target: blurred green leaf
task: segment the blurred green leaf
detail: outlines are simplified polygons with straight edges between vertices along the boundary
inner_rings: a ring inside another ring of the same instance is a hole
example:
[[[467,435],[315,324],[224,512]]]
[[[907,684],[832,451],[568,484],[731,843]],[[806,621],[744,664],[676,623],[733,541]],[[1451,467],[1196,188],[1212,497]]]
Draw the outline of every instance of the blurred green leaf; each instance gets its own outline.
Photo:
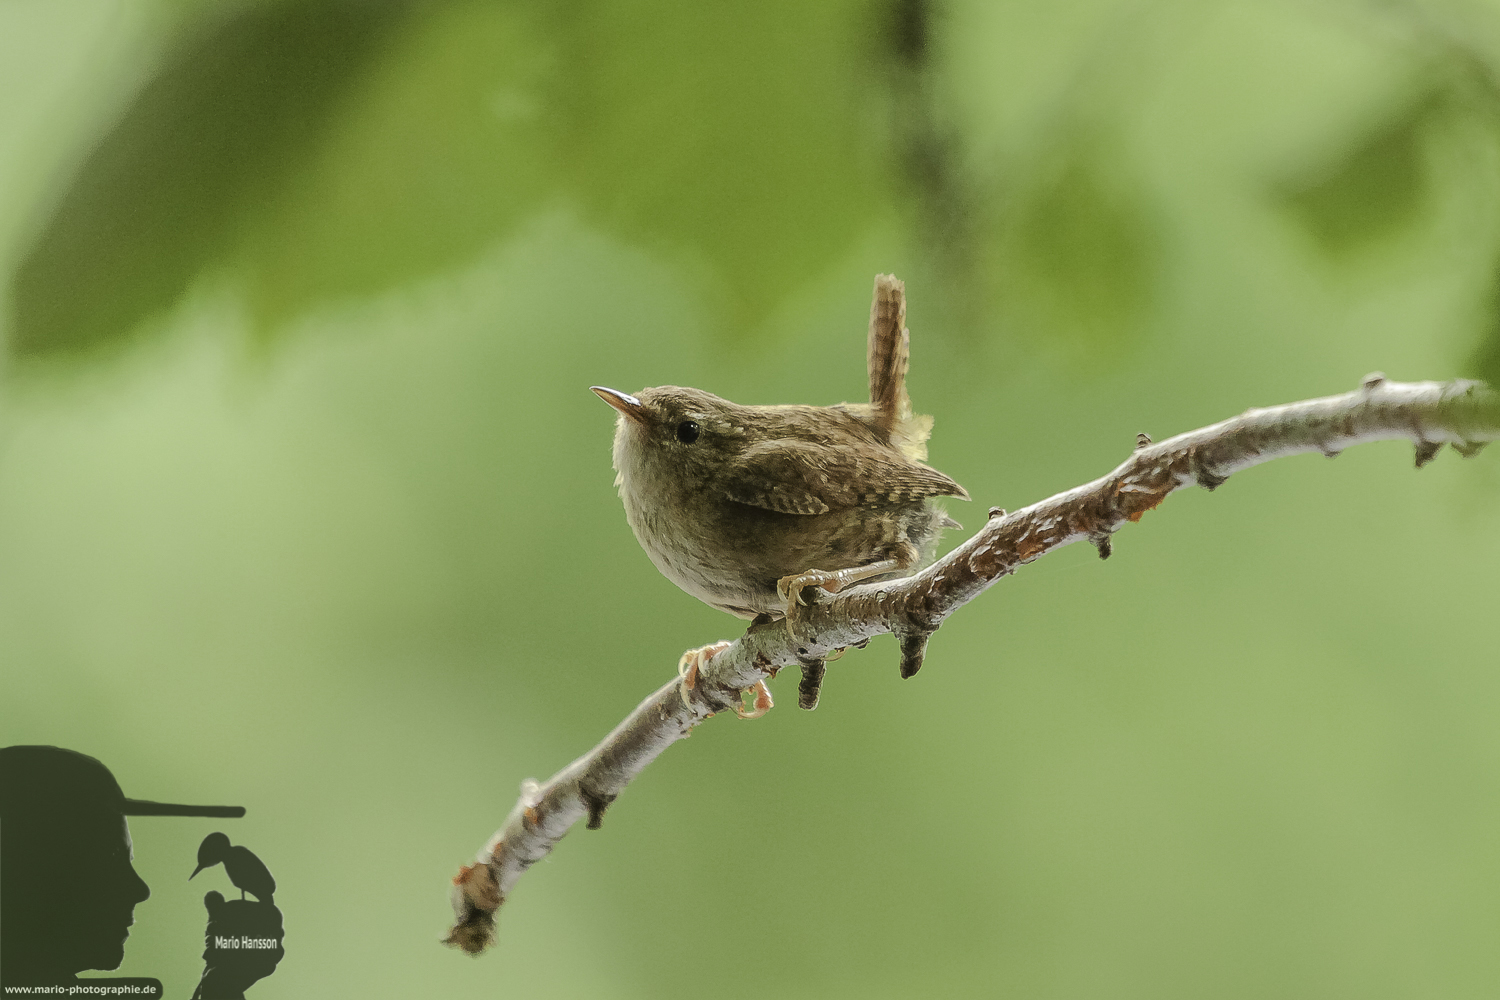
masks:
[[[1472,373],[1494,386],[1500,386],[1500,266],[1497,271],[1487,302],[1486,319],[1480,341],[1471,358],[1469,366]]]
[[[1122,347],[1136,341],[1155,302],[1159,252],[1156,230],[1141,188],[1132,185],[1126,153],[1106,138],[1076,133],[1061,141],[1060,150],[1034,170],[998,225],[990,265],[998,291],[996,307],[1019,327],[1052,339],[1049,347],[1096,363],[1116,356]]]
[[[732,318],[750,322],[837,258],[885,207],[881,160],[869,134],[877,104],[867,66],[881,50],[880,28],[864,4],[765,4],[742,8],[664,2],[645,7],[592,2],[567,6],[327,1],[309,4],[271,3],[219,18],[178,46],[91,155],[15,278],[14,353],[32,355],[108,341],[172,302],[205,267],[237,267],[265,329],[320,299],[368,292],[436,272],[506,235],[519,218],[563,194],[625,240],[673,255],[715,288]]]
[[[595,1],[557,11],[554,26],[568,71],[555,98],[563,107],[562,165],[591,214],[629,239],[698,252],[723,280],[742,319],[751,319],[813,274],[826,268],[886,205],[881,172],[866,125],[879,107],[869,85],[878,81],[866,66],[879,54],[880,26],[871,21],[866,4],[844,1],[811,5],[787,1],[749,5],[709,5],[666,2],[626,5]]]
[[[427,7],[344,105],[315,157],[250,219],[243,260],[257,311],[268,326],[321,298],[371,292],[465,259],[502,235],[558,187],[550,132],[555,111],[545,104],[544,77],[556,69],[553,53],[521,9],[482,1]]]
[[[169,306],[204,266],[221,261],[238,234],[244,214],[264,203],[325,134],[340,97],[406,17],[410,4],[400,0],[310,3],[278,2],[213,14],[173,49],[118,122],[90,154],[13,278],[14,321],[10,339],[11,352],[21,356],[88,347],[119,336],[147,315]]]
[[[1401,108],[1393,116],[1375,126],[1332,162],[1309,168],[1301,177],[1286,183],[1281,191],[1289,207],[1325,253],[1336,257],[1354,254],[1408,229],[1421,214],[1428,187],[1423,161],[1424,136],[1442,102],[1431,96]]]

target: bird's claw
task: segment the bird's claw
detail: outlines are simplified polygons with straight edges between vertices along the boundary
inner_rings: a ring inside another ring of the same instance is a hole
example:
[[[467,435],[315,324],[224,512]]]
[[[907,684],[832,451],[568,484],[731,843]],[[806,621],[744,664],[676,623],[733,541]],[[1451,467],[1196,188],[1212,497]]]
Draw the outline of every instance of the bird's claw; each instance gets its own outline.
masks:
[[[841,588],[843,581],[839,573],[811,570],[806,572],[783,577],[777,581],[777,592],[786,609],[786,614],[789,618],[795,605],[809,606],[812,602],[803,597],[803,590],[810,587],[821,587],[830,593],[835,593]]]
[[[766,682],[762,680],[741,692],[742,703],[736,706],[737,715],[742,719],[756,719],[765,715],[775,705]],[[754,692],[754,699],[752,707],[747,710],[743,704],[743,696]]]
[[[732,641],[722,640],[699,648],[688,650],[680,657],[678,667],[680,689],[684,702],[689,701],[689,694],[696,686],[700,669],[715,655],[729,648]],[[753,685],[741,692],[741,703],[736,706],[736,714],[742,719],[755,719],[763,716],[775,705],[765,681],[758,681]],[[748,710],[743,703],[743,697],[749,694],[754,694],[752,705]]]
[[[699,670],[711,657],[728,648],[732,643],[727,640],[722,640],[702,647],[686,651],[679,659],[678,670],[684,702],[688,700],[688,693],[696,686]]]

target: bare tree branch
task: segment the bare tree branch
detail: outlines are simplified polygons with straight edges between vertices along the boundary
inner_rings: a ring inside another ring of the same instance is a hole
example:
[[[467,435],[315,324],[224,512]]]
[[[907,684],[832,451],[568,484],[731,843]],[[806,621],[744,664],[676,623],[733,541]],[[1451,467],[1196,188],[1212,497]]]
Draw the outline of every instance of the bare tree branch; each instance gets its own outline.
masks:
[[[598,828],[607,805],[663,750],[713,714],[739,708],[744,690],[795,663],[817,677],[829,655],[888,631],[897,635],[903,678],[920,669],[929,637],[947,616],[1007,574],[1057,548],[1087,538],[1108,558],[1112,532],[1160,504],[1168,494],[1196,483],[1212,491],[1235,472],[1285,455],[1316,451],[1332,457],[1351,445],[1385,439],[1411,439],[1420,468],[1446,443],[1467,458],[1500,435],[1500,396],[1478,382],[1396,383],[1375,372],[1351,393],[1260,409],[1154,444],[1142,434],[1131,457],[1108,475],[1010,514],[995,508],[984,528],[937,563],[911,578],[854,588],[797,611],[790,619],[752,628],[704,660],[693,683],[675,679],[648,697],[596,747],[542,784],[524,782],[520,800],[472,866],[465,866],[454,880],[455,925],[447,942],[477,954],[494,941],[494,914],[521,875],[542,857],[586,814],[589,828]]]

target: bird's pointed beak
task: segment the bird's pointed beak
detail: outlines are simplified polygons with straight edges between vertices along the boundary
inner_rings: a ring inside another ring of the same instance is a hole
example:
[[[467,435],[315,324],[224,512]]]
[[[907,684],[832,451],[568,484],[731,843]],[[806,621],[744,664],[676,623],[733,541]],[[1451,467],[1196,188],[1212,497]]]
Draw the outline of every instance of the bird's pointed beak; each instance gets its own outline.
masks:
[[[607,403],[624,415],[642,424],[647,423],[647,414],[644,406],[639,399],[634,396],[610,388],[599,386],[591,386],[591,390]]]
[[[200,863],[189,878],[191,880],[200,872],[207,866]]]

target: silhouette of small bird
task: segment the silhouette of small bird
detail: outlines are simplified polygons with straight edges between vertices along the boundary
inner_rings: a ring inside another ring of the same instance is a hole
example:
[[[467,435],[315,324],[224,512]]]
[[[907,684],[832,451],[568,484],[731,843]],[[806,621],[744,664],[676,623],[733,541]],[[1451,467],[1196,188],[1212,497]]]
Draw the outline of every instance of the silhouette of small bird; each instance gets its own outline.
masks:
[[[232,884],[241,891],[241,900],[247,891],[263,903],[272,903],[276,884],[273,877],[263,862],[245,846],[232,846],[228,837],[220,831],[207,836],[201,843],[197,853],[198,865],[189,880],[205,868],[222,863]]]

